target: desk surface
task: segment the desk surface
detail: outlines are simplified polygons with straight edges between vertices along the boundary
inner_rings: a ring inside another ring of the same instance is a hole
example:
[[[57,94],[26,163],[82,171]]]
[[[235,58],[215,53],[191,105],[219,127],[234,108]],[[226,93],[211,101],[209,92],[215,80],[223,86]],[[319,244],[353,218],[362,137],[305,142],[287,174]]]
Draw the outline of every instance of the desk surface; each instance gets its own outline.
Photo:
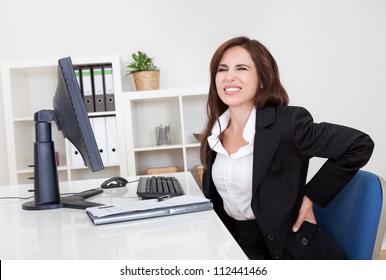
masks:
[[[27,200],[7,199],[0,199],[0,259],[19,259],[23,260],[32,259],[85,259],[89,260],[108,259],[168,260],[175,259],[187,260],[192,259],[202,260],[207,259],[248,259],[238,245],[213,211],[207,211],[180,215],[97,226],[93,225],[84,210],[62,208],[58,209],[33,211],[23,210],[21,206]],[[126,187],[106,190],[101,194],[89,200],[107,204],[137,200],[136,193],[137,183],[131,183]],[[60,193],[76,192],[99,187],[104,180],[100,179],[60,183]],[[201,196],[203,195],[190,172],[169,174],[178,178],[187,194]],[[33,185],[16,185],[12,186],[0,186],[0,197],[18,196],[27,197],[32,195],[28,191]],[[130,181],[137,178],[126,178]]]

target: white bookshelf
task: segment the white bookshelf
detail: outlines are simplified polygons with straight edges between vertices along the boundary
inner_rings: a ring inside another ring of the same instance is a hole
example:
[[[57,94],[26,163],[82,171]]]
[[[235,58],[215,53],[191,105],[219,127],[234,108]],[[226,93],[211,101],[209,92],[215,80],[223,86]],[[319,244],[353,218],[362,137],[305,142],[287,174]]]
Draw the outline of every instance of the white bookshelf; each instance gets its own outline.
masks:
[[[119,164],[105,164],[105,170],[93,173],[85,167],[74,167],[71,163],[71,149],[68,140],[64,139],[61,132],[57,130],[55,122],[52,122],[52,135],[56,151],[59,155],[58,175],[60,181],[79,180],[93,178],[104,178],[116,176],[134,176],[144,174],[148,168],[178,166],[180,171],[190,171],[195,175],[194,167],[199,164],[199,143],[192,134],[201,132],[206,121],[205,107],[207,99],[208,87],[172,89],[164,89],[152,91],[130,92],[122,92],[122,83],[125,76],[119,55],[108,55],[106,56],[80,57],[72,57],[73,65],[112,64],[114,83],[116,112],[107,112],[89,113],[89,117],[101,117],[114,114],[116,117]],[[35,140],[34,123],[33,119],[34,113],[43,109],[53,109],[53,97],[57,84],[57,59],[17,61],[4,62],[1,66],[3,84],[5,121],[7,130],[6,139],[10,184],[32,183],[28,178],[33,176],[33,167],[28,167],[34,163],[33,147]],[[155,126],[170,124],[171,134],[171,145],[156,146]]]
[[[33,164],[33,145],[35,138],[33,117],[35,112],[45,109],[53,109],[53,97],[57,84],[57,59],[47,59],[45,60],[37,60],[6,62],[2,63],[2,74],[6,131],[7,157],[9,164],[9,176],[11,184],[31,183],[28,178],[33,176],[33,168],[28,166]],[[118,135],[118,149],[123,152],[118,164],[110,165],[105,163],[105,169],[94,174],[85,167],[73,167],[70,163],[70,149],[69,143],[56,128],[55,122],[52,122],[52,136],[54,141],[55,149],[59,154],[59,160],[58,173],[60,181],[75,180],[91,178],[102,178],[120,175],[125,176],[127,168],[126,164],[124,132]],[[120,58],[114,54],[109,56],[81,57],[71,57],[74,65],[96,64],[107,63],[112,63],[115,94],[116,112],[89,113],[90,117],[101,117],[112,114],[116,116],[118,130],[123,130],[123,123],[121,111],[121,81]]]
[[[132,92],[123,92],[122,97],[125,124],[125,128],[127,147],[128,175],[139,175],[144,174],[148,168],[158,168],[163,167],[178,166],[180,171],[190,171],[195,175],[194,167],[200,164],[199,157],[199,142],[194,138],[193,133],[198,133],[202,131],[206,121],[206,116],[205,107],[207,99],[208,87],[200,87],[196,88],[166,89],[152,91]],[[155,127],[161,125],[170,125],[171,137],[171,144],[157,146],[156,142]]]

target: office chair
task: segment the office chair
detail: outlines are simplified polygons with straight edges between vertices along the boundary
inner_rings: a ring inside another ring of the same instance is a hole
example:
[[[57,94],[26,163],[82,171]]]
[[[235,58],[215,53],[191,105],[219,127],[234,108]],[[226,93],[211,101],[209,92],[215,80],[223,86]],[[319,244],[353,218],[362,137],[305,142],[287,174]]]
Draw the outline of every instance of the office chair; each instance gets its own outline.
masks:
[[[381,177],[367,171],[359,170],[357,174],[351,179],[343,189],[330,203],[325,209],[314,204],[314,212],[317,222],[322,230],[337,244],[345,251],[349,260],[360,260],[379,259],[382,244],[385,231],[386,219],[385,200],[386,202],[386,183]]]

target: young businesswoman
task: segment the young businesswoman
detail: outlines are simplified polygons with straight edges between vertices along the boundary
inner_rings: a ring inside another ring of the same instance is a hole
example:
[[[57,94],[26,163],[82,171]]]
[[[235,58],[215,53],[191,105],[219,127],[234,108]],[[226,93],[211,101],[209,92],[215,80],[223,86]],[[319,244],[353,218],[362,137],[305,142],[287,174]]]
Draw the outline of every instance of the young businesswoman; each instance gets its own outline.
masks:
[[[316,223],[312,207],[314,203],[325,207],[359,169],[367,163],[372,153],[374,144],[368,135],[352,128],[328,123],[314,123],[311,114],[304,108],[288,106],[289,98],[280,81],[278,67],[270,52],[260,42],[244,37],[236,37],[222,44],[215,53],[210,64],[211,73],[209,94],[207,104],[208,122],[201,141],[201,160],[205,168],[203,179],[203,190],[206,197],[212,199],[215,210],[244,251],[250,259],[285,259],[292,258],[286,249],[288,238],[299,229],[304,221]],[[306,185],[306,179],[309,161],[313,156],[326,158],[326,162]]]

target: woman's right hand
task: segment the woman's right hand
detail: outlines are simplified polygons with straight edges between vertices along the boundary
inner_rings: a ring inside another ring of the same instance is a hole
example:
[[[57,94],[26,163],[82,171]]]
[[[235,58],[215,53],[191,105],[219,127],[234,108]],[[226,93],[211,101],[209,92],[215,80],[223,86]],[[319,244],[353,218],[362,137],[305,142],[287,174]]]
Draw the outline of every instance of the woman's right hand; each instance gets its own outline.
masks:
[[[301,207],[299,211],[298,217],[295,223],[292,228],[293,232],[299,231],[298,230],[304,221],[307,221],[311,223],[316,224],[316,221],[313,210],[313,203],[306,195],[305,197],[304,195],[303,200]]]

